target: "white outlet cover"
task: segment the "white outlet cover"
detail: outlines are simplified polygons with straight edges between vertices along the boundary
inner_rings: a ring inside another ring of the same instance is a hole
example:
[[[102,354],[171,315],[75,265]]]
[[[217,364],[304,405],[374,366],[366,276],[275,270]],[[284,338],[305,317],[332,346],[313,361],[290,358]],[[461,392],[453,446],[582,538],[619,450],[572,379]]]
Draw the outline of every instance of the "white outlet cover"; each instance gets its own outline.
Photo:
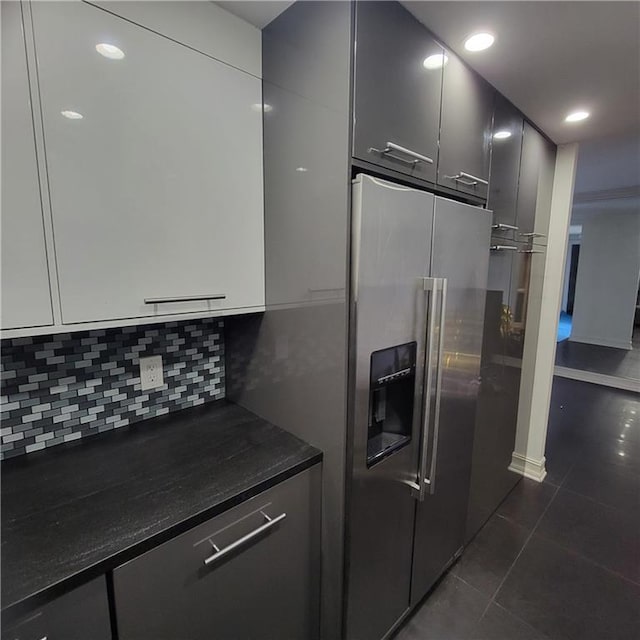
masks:
[[[163,371],[162,356],[158,355],[158,356],[141,357],[139,361],[140,369],[141,390],[147,390],[157,388],[164,385]]]

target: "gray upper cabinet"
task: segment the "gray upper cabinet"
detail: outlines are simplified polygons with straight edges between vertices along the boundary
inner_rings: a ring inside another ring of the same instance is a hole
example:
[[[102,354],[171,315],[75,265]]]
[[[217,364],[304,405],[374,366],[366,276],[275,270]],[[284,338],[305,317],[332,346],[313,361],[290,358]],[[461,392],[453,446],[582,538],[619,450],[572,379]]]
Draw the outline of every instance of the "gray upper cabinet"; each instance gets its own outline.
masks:
[[[320,488],[320,465],[316,465],[218,516],[169,541],[116,569],[113,574],[118,636],[120,640],[174,640],[181,638],[192,640],[234,640],[317,639],[319,630]]]
[[[491,163],[491,173],[487,207],[493,211],[493,235],[495,239],[517,239],[516,213],[517,205],[518,184],[523,133],[523,118],[520,112],[508,101],[500,95],[496,95],[496,100],[494,118]]]
[[[42,212],[24,37],[20,2],[1,2],[2,39],[1,43],[2,101],[2,174],[1,207],[2,211],[1,232],[1,328],[6,329],[52,325],[53,321]]]
[[[442,95],[442,112],[440,128],[440,153],[438,167],[438,184],[486,200],[489,175],[492,124],[495,91],[488,83],[466,66],[453,53],[447,53],[448,59],[444,67],[444,73]]]
[[[353,156],[415,177],[435,183],[438,158],[438,135],[441,98],[443,49],[408,11],[397,2],[357,2],[356,7],[355,78],[354,101],[355,119]]]
[[[555,161],[555,146],[549,142],[529,123],[525,121],[524,126],[517,205],[517,225],[519,229],[519,239],[546,244],[546,231],[548,227],[548,219],[543,219],[544,215],[548,217],[553,179],[553,173]]]

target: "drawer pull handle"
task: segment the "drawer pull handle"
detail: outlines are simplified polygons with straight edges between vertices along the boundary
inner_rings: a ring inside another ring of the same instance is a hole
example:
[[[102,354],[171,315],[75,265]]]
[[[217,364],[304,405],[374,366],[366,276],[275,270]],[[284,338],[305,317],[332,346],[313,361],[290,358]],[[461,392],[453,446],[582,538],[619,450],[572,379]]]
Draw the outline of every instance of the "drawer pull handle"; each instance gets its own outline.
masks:
[[[520,233],[519,235],[523,237],[530,238],[536,238],[538,237],[543,238],[547,237],[546,234],[534,232],[530,232],[532,233]]]
[[[424,155],[418,153],[410,149],[403,147],[392,142],[387,142],[384,149],[378,149],[373,147],[369,148],[369,152],[379,153],[392,159],[412,165],[416,165],[420,162],[424,162],[429,164],[433,164],[433,159]],[[392,154],[391,151],[395,151],[407,155],[414,159],[411,160]]]
[[[273,527],[286,518],[287,513],[283,513],[276,517],[272,518],[263,512],[260,512],[266,520],[266,522],[254,530],[225,547],[220,550],[212,541],[211,543],[215,551],[215,553],[204,560],[205,567],[212,564],[234,550],[242,546],[254,538]]]
[[[147,298],[143,299],[145,304],[157,304],[182,302],[214,300],[225,299],[227,294],[209,294],[207,295],[185,296],[169,297]]]
[[[518,231],[519,227],[514,225],[511,225],[503,223],[492,224],[492,230],[500,231],[507,230],[511,230]]]
[[[519,249],[515,246],[505,245],[491,245],[490,247],[490,251],[516,251]]]
[[[460,171],[457,175],[453,176],[445,176],[445,178],[453,180],[467,186],[477,186],[478,184],[487,185],[489,184],[488,181],[463,171]],[[463,179],[466,178],[466,180]]]

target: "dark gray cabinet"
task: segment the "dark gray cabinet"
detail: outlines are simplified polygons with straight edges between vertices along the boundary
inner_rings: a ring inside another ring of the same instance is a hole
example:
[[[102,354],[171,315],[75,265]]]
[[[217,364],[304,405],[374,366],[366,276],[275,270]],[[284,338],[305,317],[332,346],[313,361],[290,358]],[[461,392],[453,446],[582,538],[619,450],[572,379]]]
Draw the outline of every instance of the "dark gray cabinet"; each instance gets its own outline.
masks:
[[[448,52],[448,60],[444,68],[440,133],[440,148],[437,183],[486,200],[489,175],[492,125],[495,90],[484,80],[454,55]]]
[[[3,618],[2,640],[91,640],[111,640],[112,636],[111,629],[106,584],[106,578],[102,576],[58,598],[18,620],[8,622]]]
[[[519,238],[523,240],[530,240],[546,244],[546,235],[539,230],[546,229],[549,221],[542,219],[543,212],[548,213],[550,203],[555,159],[555,146],[549,142],[529,123],[525,121],[524,125],[517,204],[517,225],[519,229]]]
[[[493,211],[493,234],[494,238],[514,240],[518,238],[517,233],[518,229],[516,221],[517,213],[518,182],[519,178],[523,131],[523,115],[507,100],[498,94],[496,98],[494,114],[490,182],[488,196],[487,207]]]
[[[354,112],[354,130],[353,157],[435,183],[438,158],[438,138],[441,100],[442,62],[443,49],[433,38],[423,25],[397,2],[357,2],[356,8]]]
[[[313,639],[318,637],[320,533],[320,466],[316,465],[218,516],[171,540],[116,569],[113,574],[119,640],[173,640],[177,638],[234,640]]]
[[[475,535],[522,476],[509,470],[515,442],[522,362],[526,329],[526,318],[533,261],[543,259],[544,248],[527,242],[505,241],[493,235],[492,240],[493,249],[490,254],[488,283],[485,310],[481,367],[481,385],[479,391],[474,438],[471,479],[465,538],[467,542]]]

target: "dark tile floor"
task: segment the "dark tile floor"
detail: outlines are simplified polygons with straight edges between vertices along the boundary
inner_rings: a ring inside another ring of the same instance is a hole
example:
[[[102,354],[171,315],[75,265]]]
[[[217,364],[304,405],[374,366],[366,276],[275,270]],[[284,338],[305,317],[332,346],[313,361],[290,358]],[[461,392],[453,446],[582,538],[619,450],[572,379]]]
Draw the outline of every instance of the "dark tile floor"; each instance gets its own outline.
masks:
[[[525,479],[519,483],[454,565],[397,634],[395,640],[628,640],[640,637],[640,395],[562,378],[555,378],[547,444],[547,479],[541,484]]]
[[[559,366],[612,376],[640,380],[640,328],[635,328],[632,340],[633,349],[627,350],[564,340],[557,344],[555,365]]]

